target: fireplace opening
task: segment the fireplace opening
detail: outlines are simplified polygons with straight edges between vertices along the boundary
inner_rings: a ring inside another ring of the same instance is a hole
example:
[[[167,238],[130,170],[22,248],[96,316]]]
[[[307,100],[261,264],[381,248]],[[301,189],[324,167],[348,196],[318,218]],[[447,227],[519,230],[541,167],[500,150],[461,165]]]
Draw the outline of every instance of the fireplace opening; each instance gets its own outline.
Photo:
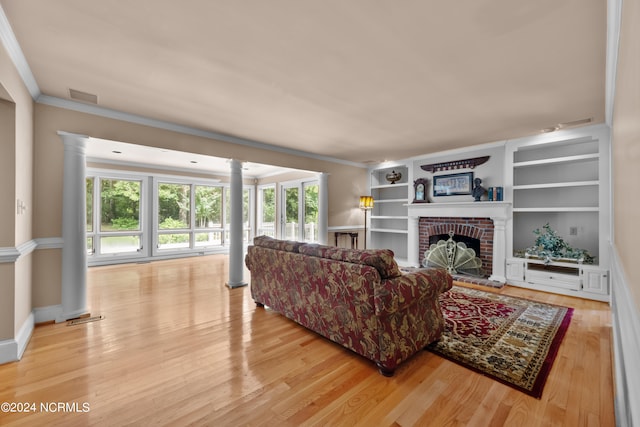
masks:
[[[480,253],[480,240],[472,237],[462,235],[454,234],[452,239],[456,242],[460,242],[465,244],[469,248],[473,249],[478,257]],[[450,235],[446,233],[442,234],[433,235],[429,236],[429,246],[436,244],[441,240],[445,240],[445,241],[449,239]]]
[[[450,231],[454,234],[453,241],[463,243],[467,248],[471,248],[475,252],[475,256],[481,260],[482,264],[481,270],[484,277],[490,277],[493,273],[493,248],[494,226],[492,218],[468,217],[420,217],[418,230],[419,234],[419,257],[421,264],[423,264],[425,252],[429,250],[430,246],[435,244],[439,241],[448,241]]]
[[[429,249],[425,252],[423,264],[426,267],[433,267],[446,268],[449,273],[454,274],[460,274],[478,277],[484,277],[484,273],[482,267],[482,260],[477,256],[480,249],[480,240],[469,236],[461,235],[456,236],[453,229],[446,234],[437,234],[429,236]]]

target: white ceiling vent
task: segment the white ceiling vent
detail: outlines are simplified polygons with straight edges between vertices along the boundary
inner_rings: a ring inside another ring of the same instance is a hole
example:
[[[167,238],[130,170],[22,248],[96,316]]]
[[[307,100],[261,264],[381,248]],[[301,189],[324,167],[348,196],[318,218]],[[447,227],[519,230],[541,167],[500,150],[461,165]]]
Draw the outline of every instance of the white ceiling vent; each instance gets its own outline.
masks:
[[[71,99],[88,103],[97,104],[97,95],[88,93],[73,89],[69,89],[69,94]]]

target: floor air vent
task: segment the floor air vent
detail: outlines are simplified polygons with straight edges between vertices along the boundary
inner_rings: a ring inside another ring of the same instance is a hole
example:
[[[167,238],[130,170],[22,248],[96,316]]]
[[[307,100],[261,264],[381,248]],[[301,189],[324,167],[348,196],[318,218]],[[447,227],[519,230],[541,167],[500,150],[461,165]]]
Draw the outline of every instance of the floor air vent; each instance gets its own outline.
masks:
[[[70,320],[67,322],[67,326],[71,326],[76,325],[97,321],[104,319],[104,318],[103,314],[99,316],[87,317],[74,319]]]

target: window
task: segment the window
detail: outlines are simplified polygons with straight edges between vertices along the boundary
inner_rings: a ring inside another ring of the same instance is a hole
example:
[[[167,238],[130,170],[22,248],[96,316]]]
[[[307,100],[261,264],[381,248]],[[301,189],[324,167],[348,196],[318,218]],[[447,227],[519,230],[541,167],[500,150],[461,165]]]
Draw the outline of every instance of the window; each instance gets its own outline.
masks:
[[[168,257],[180,253],[222,252],[229,244],[230,218],[230,189],[228,185],[216,183],[212,180],[200,180],[196,182],[186,177],[152,176],[141,174],[89,168],[86,180],[86,242],[90,265],[107,264],[157,256]],[[253,237],[254,212],[253,187],[248,185],[243,191],[243,238],[246,243]]]
[[[90,256],[116,256],[121,255],[128,256],[141,254],[143,249],[142,240],[141,214],[143,185],[143,180],[129,177],[109,176],[95,176],[86,178],[86,209],[87,251]]]
[[[196,222],[195,247],[219,246],[223,244],[223,233],[222,210],[223,200],[222,196],[224,188],[211,186],[195,185],[195,217]]]
[[[276,192],[275,185],[269,185],[258,188],[258,199],[257,203],[258,209],[258,219],[256,235],[265,235],[271,237],[276,237]]]
[[[296,182],[283,184],[282,189],[282,198],[281,203],[282,215],[281,234],[284,239],[293,240],[298,240],[308,242],[317,242],[319,237],[318,232],[318,218],[319,184],[315,181],[309,181],[305,182]]]
[[[94,242],[93,233],[94,229],[93,224],[93,211],[94,185],[95,177],[87,177],[86,180],[86,230],[87,234],[86,243],[86,247],[88,255],[92,255],[94,252]]]
[[[318,230],[318,201],[319,185],[316,183],[303,183],[302,187],[304,195],[304,210],[303,214],[304,220],[303,236],[305,242],[317,242],[319,237]]]
[[[158,249],[190,248],[191,200],[191,186],[188,184],[176,184],[159,182],[158,187]]]
[[[230,237],[230,190],[229,186],[200,184],[185,182],[177,178],[170,181],[160,180],[156,186],[156,193],[157,219],[155,253],[177,251],[192,251],[206,249],[222,248],[228,246]],[[250,189],[245,188],[243,192],[243,208],[244,240],[248,242],[251,231],[250,223],[251,195]]]

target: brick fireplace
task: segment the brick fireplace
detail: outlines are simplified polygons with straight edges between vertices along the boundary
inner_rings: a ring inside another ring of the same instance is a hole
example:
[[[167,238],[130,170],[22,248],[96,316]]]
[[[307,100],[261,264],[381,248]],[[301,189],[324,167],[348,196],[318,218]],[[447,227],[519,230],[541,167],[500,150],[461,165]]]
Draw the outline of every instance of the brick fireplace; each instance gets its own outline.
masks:
[[[476,255],[482,260],[484,270],[489,280],[502,283],[506,282],[506,222],[510,219],[511,207],[511,202],[454,202],[450,203],[413,203],[408,206],[408,261],[410,265],[420,266],[429,244],[429,236],[447,234],[452,228],[455,234],[480,240],[480,253]]]
[[[424,254],[428,248],[433,237],[441,236],[448,240],[448,234],[451,230],[455,234],[454,241],[460,241],[456,236],[462,236],[479,240],[479,251],[476,249],[476,256],[482,260],[482,268],[486,276],[491,276],[493,268],[493,244],[494,226],[493,221],[489,218],[446,217],[419,217],[419,246],[420,262],[423,262]]]

